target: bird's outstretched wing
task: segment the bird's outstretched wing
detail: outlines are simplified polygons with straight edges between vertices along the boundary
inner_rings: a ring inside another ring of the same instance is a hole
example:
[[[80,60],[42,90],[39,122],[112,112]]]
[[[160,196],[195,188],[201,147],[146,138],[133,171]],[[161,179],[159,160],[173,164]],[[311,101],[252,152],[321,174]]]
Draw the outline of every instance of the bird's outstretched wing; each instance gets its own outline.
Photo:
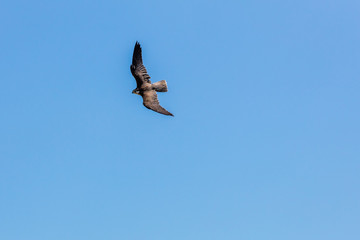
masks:
[[[150,78],[150,77],[147,72],[142,60],[142,51],[139,42],[136,42],[134,49],[133,57],[132,61],[132,65],[130,66],[131,72],[135,79],[136,79],[138,89],[143,83],[151,83]]]
[[[160,105],[157,97],[157,93],[153,90],[149,90],[151,91],[146,91],[142,94],[143,100],[143,105],[149,109],[162,114],[167,115],[173,116],[173,114],[172,114],[162,107]]]

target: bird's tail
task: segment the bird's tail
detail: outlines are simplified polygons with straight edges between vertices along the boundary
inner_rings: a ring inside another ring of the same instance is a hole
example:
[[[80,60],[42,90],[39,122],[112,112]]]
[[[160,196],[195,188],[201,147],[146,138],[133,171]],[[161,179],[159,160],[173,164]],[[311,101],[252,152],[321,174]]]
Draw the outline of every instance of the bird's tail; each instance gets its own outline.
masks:
[[[165,80],[162,80],[158,82],[152,84],[153,89],[157,92],[166,92],[168,91],[167,84]]]

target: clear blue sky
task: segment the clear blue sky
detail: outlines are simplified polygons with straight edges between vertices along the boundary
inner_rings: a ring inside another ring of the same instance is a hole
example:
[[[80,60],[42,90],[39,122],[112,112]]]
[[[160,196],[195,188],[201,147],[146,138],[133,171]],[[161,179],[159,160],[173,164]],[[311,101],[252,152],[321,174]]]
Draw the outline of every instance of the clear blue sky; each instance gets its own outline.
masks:
[[[359,110],[360,98],[360,2],[356,0],[248,1],[69,1],[16,1],[4,0],[0,5],[0,240],[119,240],[216,240],[307,240],[360,239],[360,114]],[[142,44],[144,62],[153,81],[167,79],[169,92],[159,94],[160,103],[176,117],[167,117],[148,110],[142,104],[140,97],[130,93],[136,85],[129,68],[136,39]]]

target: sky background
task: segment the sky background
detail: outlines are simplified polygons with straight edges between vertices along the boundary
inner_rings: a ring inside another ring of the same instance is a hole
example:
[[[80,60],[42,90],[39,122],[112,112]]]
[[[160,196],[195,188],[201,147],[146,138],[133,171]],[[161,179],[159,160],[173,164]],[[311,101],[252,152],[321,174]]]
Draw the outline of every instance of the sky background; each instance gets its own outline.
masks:
[[[116,240],[200,240],[253,240],[274,239],[279,240],[360,239],[360,114],[359,110],[360,96],[360,2],[356,0],[312,0],[290,1],[283,0],[209,1],[73,1],[32,1],[2,0],[0,7],[0,240],[93,240],[97,239]],[[153,81],[168,80],[169,93],[159,93],[160,104],[174,114],[174,118],[158,114],[145,108],[140,97],[131,93],[136,85],[129,68],[136,39],[142,44],[144,63]]]

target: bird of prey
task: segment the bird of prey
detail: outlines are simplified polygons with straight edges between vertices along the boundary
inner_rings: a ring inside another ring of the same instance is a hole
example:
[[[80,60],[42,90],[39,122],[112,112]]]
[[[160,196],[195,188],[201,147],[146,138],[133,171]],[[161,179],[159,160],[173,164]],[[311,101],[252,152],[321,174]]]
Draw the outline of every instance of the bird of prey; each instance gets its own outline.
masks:
[[[132,63],[130,67],[131,72],[135,79],[138,86],[131,93],[136,94],[142,96],[143,100],[143,105],[147,108],[159,113],[166,115],[173,116],[173,114],[167,111],[167,110],[160,106],[156,92],[168,92],[167,85],[165,79],[160,81],[152,84],[150,80],[150,76],[149,76],[145,67],[142,60],[142,51],[139,42],[136,42],[134,49],[133,57],[132,59]]]

